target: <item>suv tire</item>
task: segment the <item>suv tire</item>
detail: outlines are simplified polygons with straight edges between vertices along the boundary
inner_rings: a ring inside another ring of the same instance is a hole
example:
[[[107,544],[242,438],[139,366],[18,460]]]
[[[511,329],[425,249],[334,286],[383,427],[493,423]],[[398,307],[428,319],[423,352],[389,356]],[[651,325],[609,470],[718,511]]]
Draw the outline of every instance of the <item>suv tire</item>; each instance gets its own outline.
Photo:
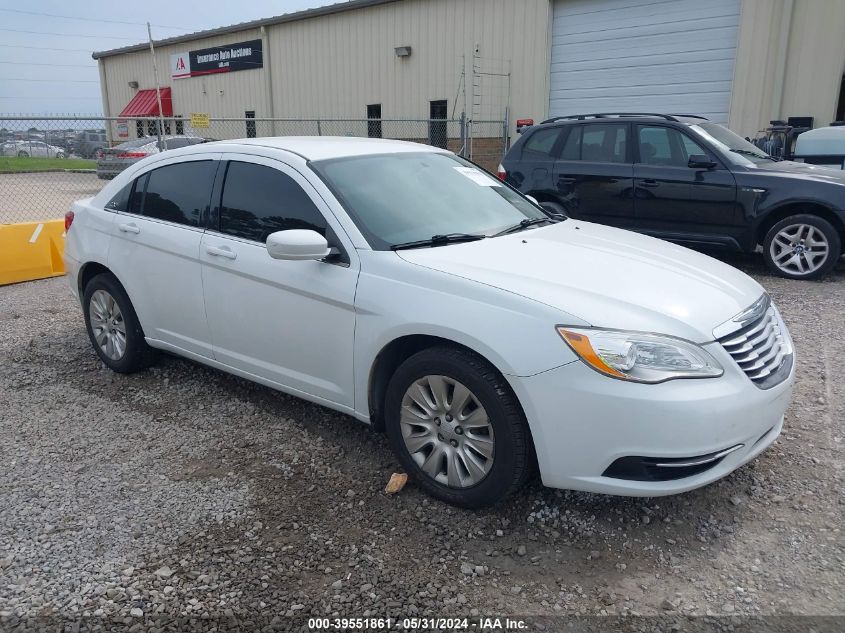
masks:
[[[392,448],[405,469],[426,492],[447,503],[467,508],[478,508],[496,503],[523,485],[533,469],[533,445],[526,420],[515,395],[500,373],[486,361],[470,351],[449,347],[433,347],[409,357],[395,372],[388,386],[385,402],[386,431]]]
[[[120,282],[111,273],[102,273],[92,278],[87,284],[84,290],[82,303],[86,327],[91,342],[98,356],[112,370],[119,373],[132,373],[146,368],[154,362],[158,353],[146,343],[144,334],[130,300]]]
[[[778,275],[792,279],[812,279],[820,277],[832,270],[841,255],[841,240],[839,234],[830,222],[818,216],[810,214],[797,214],[783,219],[774,225],[766,234],[763,245],[763,253],[767,266]]]

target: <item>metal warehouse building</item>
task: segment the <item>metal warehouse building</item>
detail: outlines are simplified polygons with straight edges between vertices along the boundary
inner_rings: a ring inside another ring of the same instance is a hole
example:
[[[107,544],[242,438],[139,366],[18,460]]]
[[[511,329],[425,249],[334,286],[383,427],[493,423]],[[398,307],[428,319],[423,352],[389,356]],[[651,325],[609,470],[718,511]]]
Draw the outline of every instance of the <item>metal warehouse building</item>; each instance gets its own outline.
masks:
[[[845,3],[841,0],[354,0],[339,4],[157,41],[156,56],[165,115],[188,117],[192,112],[233,119],[371,119],[364,127],[342,124],[308,132],[381,135],[389,119],[433,120],[466,118],[476,121],[508,121],[498,132],[476,132],[477,136],[515,133],[515,119],[604,111],[634,111],[702,114],[751,136],[773,119],[791,116],[812,116],[817,127],[842,116],[843,67],[845,62]],[[143,117],[158,114],[152,61],[148,43],[93,54],[99,63],[104,115],[124,118],[108,129],[113,141],[146,133]],[[385,137],[422,138],[441,145],[458,134],[452,127],[427,122],[425,130],[384,131]],[[255,136],[257,124],[242,120],[213,135],[221,137]],[[259,135],[303,132],[280,121],[262,126]]]

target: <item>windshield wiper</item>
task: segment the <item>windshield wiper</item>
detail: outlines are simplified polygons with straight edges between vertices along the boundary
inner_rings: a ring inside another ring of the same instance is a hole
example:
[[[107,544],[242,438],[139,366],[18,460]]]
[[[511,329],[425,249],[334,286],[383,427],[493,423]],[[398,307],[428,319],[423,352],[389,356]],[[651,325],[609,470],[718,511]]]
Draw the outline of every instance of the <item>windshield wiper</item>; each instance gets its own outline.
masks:
[[[557,221],[549,217],[542,217],[540,218],[533,218],[531,219],[527,218],[522,220],[518,223],[494,234],[490,237],[496,237],[520,231],[532,226],[545,222],[554,223]]]
[[[779,160],[767,154],[760,154],[749,150],[732,148],[731,147],[730,151],[741,155],[748,156],[756,158],[768,159],[776,162]]]
[[[427,239],[412,241],[397,244],[390,246],[391,250],[397,250],[440,246],[455,243],[477,241],[488,237],[484,235],[463,233],[450,233],[452,234],[435,235]]]

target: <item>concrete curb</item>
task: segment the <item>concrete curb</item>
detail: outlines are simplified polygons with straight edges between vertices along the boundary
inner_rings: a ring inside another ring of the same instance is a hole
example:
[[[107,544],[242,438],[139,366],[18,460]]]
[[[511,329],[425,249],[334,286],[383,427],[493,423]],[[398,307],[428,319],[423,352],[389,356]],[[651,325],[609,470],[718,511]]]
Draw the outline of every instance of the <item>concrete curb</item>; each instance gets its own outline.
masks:
[[[43,173],[96,173],[96,169],[49,169],[45,170],[34,170],[12,171],[0,171],[0,175],[15,175],[20,174]]]

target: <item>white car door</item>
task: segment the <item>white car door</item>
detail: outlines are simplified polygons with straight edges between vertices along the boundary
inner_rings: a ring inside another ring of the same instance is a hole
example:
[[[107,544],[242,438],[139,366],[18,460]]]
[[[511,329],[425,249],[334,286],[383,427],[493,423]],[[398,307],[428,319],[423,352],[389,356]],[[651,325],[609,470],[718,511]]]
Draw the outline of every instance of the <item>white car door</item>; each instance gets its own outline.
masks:
[[[126,289],[147,337],[182,351],[208,358],[212,358],[211,339],[205,315],[199,251],[220,154],[176,158],[156,163],[154,168],[135,179],[134,188],[124,207],[117,209],[109,255],[109,266]]]
[[[213,204],[212,220],[202,242],[201,254],[206,313],[211,331],[216,360],[293,393],[353,408],[353,346],[355,319],[354,300],[359,268],[357,255],[326,204],[312,186],[296,169],[276,159],[231,153],[223,155],[225,177]],[[314,229],[326,236],[330,245],[341,248],[340,257],[330,261],[283,261],[270,258],[265,243],[267,235],[281,229]]]

